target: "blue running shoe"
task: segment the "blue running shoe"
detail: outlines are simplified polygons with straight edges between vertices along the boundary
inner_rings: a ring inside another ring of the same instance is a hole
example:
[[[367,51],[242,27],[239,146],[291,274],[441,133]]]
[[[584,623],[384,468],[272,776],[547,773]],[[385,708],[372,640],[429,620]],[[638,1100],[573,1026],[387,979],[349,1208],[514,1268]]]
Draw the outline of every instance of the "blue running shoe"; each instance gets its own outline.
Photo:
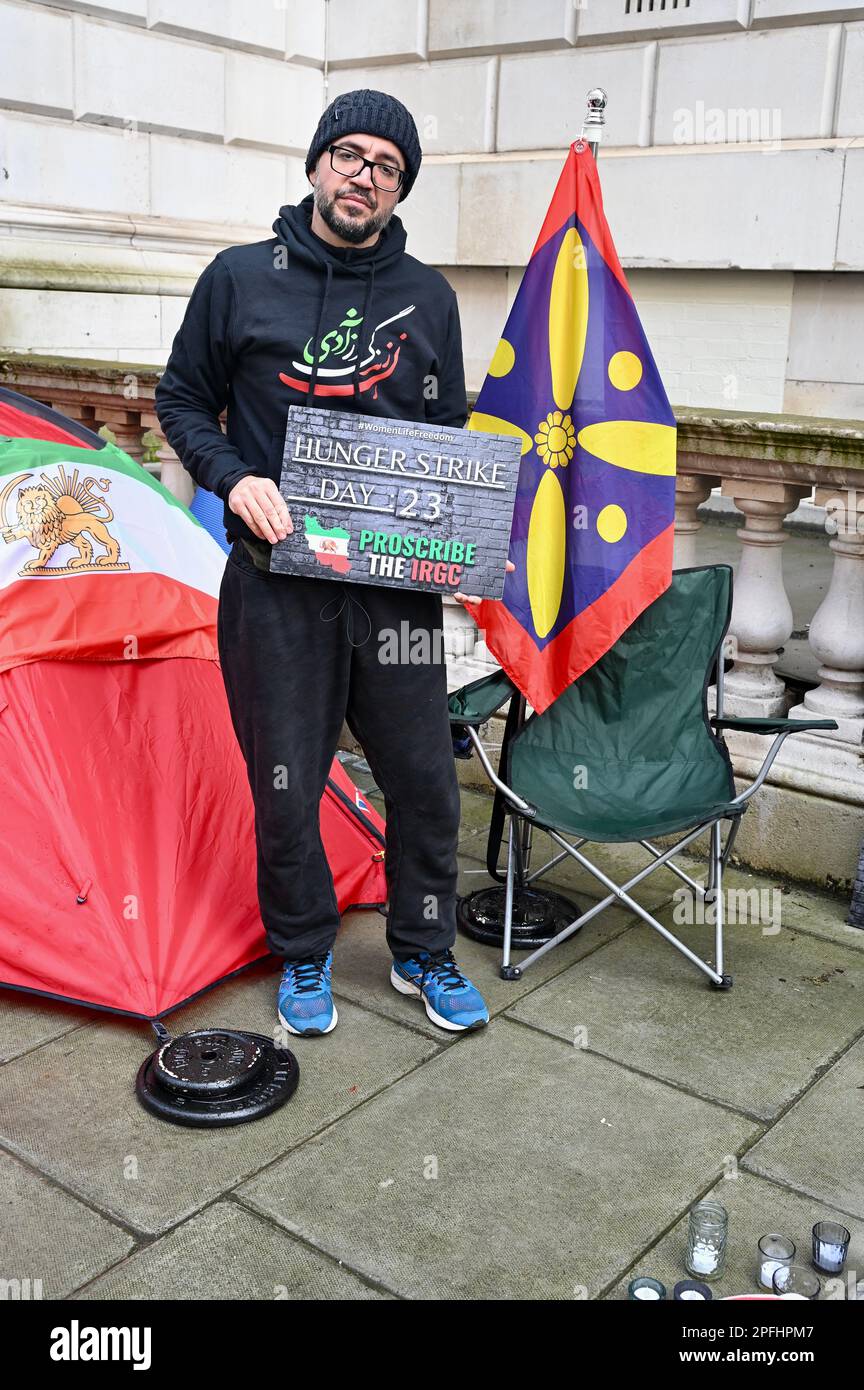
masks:
[[[432,954],[424,951],[408,961],[393,960],[390,979],[394,988],[402,994],[422,997],[428,1017],[436,1024],[448,1030],[459,1031],[483,1027],[489,1020],[488,1010],[479,991],[462,973],[456,963],[451,949]]]
[[[318,1035],[329,1033],[336,1025],[338,1016],[331,994],[331,979],[333,951],[302,960],[285,962],[278,997],[278,1016],[281,1025],[294,1035]]]

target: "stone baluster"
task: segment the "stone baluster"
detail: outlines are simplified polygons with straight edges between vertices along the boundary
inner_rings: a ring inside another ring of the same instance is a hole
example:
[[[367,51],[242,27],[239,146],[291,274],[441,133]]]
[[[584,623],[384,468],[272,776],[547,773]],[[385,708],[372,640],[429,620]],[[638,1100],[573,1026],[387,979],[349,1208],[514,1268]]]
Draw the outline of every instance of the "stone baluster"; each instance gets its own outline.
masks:
[[[462,604],[449,595],[442,595],[443,627],[448,689],[453,690],[487,673],[489,669],[477,661],[476,650],[478,632],[475,622]]]
[[[119,405],[103,404],[98,411],[101,422],[110,428],[116,440],[117,446],[137,462],[141,462],[142,456],[141,435],[142,431],[140,411]]]
[[[787,536],[782,523],[812,487],[768,480],[731,478],[723,480],[722,491],[744,515],[745,525],[737,534],[743,545],[736,574],[730,630],[737,642],[737,660],[726,677],[724,712],[744,717],[784,717],[792,698],[774,671],[780,648],[793,630],[793,615],[783,581],[782,545]]]
[[[481,674],[487,675],[499,668],[499,663],[489,650],[485,640],[485,633],[478,630],[476,634],[476,640],[472,656],[473,660],[482,668]]]
[[[160,465],[160,480],[164,487],[188,507],[194,497],[195,485],[191,477],[167,442],[163,438],[158,453]]]
[[[689,568],[696,564],[696,534],[704,524],[697,516],[697,508],[707,500],[713,487],[719,483],[720,479],[710,476],[677,473],[675,484],[675,519],[673,569]]]
[[[818,669],[819,685],[805,694],[803,702],[789,712],[792,718],[834,718],[839,726],[837,733],[830,736],[859,747],[864,739],[864,496],[854,489],[822,488],[816,490],[815,503],[826,508],[826,525],[833,538],[829,543],[834,556],[832,576],[828,590],[810,625],[809,643],[820,664]]]

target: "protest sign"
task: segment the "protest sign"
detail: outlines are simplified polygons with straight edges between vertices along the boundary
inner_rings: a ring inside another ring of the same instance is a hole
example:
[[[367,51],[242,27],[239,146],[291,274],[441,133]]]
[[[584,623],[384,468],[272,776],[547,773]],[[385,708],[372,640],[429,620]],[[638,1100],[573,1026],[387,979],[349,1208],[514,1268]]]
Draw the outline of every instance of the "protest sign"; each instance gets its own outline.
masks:
[[[293,405],[289,411],[279,489],[291,512],[294,532],[272,547],[271,571],[446,593],[459,590],[491,599],[502,595],[520,456],[520,441],[516,438],[427,423]]]

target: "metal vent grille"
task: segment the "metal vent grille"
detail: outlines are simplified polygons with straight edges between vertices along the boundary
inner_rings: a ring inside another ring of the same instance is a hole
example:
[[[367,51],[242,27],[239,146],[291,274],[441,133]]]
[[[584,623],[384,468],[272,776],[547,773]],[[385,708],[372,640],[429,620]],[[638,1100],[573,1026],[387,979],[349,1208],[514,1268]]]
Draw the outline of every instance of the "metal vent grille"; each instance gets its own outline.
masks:
[[[690,7],[690,0],[625,0],[625,14],[629,15],[667,11],[673,11]]]

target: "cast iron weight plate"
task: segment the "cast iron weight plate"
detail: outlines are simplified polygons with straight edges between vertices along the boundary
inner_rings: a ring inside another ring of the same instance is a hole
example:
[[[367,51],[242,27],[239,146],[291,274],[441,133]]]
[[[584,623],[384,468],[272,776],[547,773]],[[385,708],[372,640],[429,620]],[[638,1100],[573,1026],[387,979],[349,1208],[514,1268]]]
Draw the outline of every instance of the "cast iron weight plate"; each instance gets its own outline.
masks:
[[[159,1048],[153,1062],[153,1075],[157,1082],[174,1093],[211,1098],[230,1093],[253,1082],[260,1074],[264,1061],[263,1048],[249,1035],[234,1031],[213,1029],[189,1033],[174,1038]]]
[[[574,901],[547,889],[515,888],[513,900],[512,931],[512,948],[518,950],[541,946],[578,918],[583,910]],[[468,936],[485,944],[499,946],[503,945],[506,892],[505,884],[481,889],[458,899],[456,913],[458,927]]]
[[[144,1107],[166,1121],[191,1127],[218,1127],[248,1122],[273,1112],[292,1096],[299,1081],[299,1065],[288,1049],[278,1048],[268,1036],[223,1029],[203,1029],[180,1035],[164,1043],[141,1064],[136,1080],[136,1097]]]

